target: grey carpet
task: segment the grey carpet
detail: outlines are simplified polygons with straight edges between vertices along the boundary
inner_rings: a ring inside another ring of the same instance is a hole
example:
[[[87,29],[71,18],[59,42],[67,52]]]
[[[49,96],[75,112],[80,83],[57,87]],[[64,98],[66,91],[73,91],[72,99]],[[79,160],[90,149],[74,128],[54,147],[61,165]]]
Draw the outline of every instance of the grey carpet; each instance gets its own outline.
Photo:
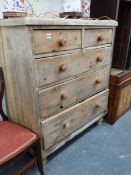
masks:
[[[54,154],[48,158],[48,164],[44,167],[45,175],[131,175],[131,110],[118,120],[113,126],[106,123],[99,125],[94,125],[85,131],[76,138],[68,143]],[[26,162],[29,159],[26,155],[19,160],[15,161],[9,165],[4,168],[0,170],[0,175],[13,175],[16,170],[18,169],[21,164]],[[28,171],[25,175],[40,175],[36,167]]]

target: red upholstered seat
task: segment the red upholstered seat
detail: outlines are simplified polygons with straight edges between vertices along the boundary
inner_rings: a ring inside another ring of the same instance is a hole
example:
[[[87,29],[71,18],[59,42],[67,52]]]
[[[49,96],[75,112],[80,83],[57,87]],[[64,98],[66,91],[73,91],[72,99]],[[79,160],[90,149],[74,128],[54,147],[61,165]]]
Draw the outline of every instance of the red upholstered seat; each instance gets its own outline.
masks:
[[[27,129],[20,126],[11,122],[6,121],[2,121],[1,123],[0,121],[0,165],[2,164],[13,157],[21,152],[27,147],[33,143],[37,137],[35,134]]]
[[[0,114],[3,120],[3,121],[0,122],[0,168],[5,166],[5,165],[9,163],[15,159],[28,152],[31,150],[33,150],[34,154],[35,155],[31,156],[31,160],[30,160],[19,169],[16,174],[22,175],[23,174],[34,165],[37,165],[39,171],[41,175],[44,175],[43,169],[43,165],[41,151],[41,146],[40,139],[39,135],[37,135],[29,130],[23,127],[12,122],[8,122],[8,118],[5,114],[2,107],[2,101],[4,93],[4,89],[5,85],[4,81],[4,77],[3,72],[1,67],[0,70]]]

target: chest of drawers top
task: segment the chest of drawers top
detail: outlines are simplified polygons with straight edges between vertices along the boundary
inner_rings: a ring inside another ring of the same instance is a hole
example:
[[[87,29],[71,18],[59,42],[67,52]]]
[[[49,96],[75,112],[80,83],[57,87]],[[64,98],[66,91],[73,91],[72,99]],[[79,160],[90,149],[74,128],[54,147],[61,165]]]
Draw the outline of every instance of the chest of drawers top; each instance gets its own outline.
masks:
[[[26,17],[22,18],[13,18],[2,20],[0,22],[0,26],[44,26],[42,25],[47,26],[58,26],[56,25],[61,26],[90,26],[99,27],[97,26],[102,27],[102,26],[105,27],[111,27],[115,26],[114,27],[118,25],[118,24],[116,21],[112,20],[91,20],[75,19],[70,19],[54,18],[35,18],[29,17]]]

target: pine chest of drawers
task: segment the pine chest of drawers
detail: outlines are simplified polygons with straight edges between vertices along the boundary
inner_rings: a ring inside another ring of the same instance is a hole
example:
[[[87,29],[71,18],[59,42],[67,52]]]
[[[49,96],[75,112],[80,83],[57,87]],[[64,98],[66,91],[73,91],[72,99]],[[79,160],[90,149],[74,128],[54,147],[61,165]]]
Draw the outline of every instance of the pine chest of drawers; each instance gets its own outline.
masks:
[[[110,20],[111,21],[87,20],[54,19],[22,18],[20,19],[9,19],[0,21],[0,60],[4,73],[6,87],[6,91],[8,114],[13,121],[29,128],[35,131],[41,135],[43,158],[45,158],[69,140],[81,132],[89,126],[103,117],[107,113],[108,95],[108,85],[112,56],[112,52],[115,29],[117,22]]]

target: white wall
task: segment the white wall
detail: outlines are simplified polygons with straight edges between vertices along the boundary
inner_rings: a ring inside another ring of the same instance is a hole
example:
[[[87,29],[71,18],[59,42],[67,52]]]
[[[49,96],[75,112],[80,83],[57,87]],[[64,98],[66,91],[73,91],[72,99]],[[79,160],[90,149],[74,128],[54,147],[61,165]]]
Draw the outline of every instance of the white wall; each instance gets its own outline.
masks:
[[[39,16],[40,14],[44,14],[49,11],[50,12],[54,11],[61,12],[62,10],[62,0],[25,0],[25,11],[28,10],[26,11],[30,14],[32,14],[32,9],[33,7],[34,16]],[[4,10],[3,4],[4,0],[0,0],[0,18],[2,17],[2,13]]]
[[[52,12],[54,11],[60,13],[58,12],[62,11],[62,0],[51,0],[53,1],[45,0],[26,0],[25,7],[25,12],[27,9],[27,12],[30,12],[31,10],[32,9],[28,6],[31,4],[33,8],[34,14],[34,15],[38,16],[42,14],[44,14],[48,12]]]
[[[2,14],[3,8],[3,0],[0,0],[0,20],[3,16]]]

